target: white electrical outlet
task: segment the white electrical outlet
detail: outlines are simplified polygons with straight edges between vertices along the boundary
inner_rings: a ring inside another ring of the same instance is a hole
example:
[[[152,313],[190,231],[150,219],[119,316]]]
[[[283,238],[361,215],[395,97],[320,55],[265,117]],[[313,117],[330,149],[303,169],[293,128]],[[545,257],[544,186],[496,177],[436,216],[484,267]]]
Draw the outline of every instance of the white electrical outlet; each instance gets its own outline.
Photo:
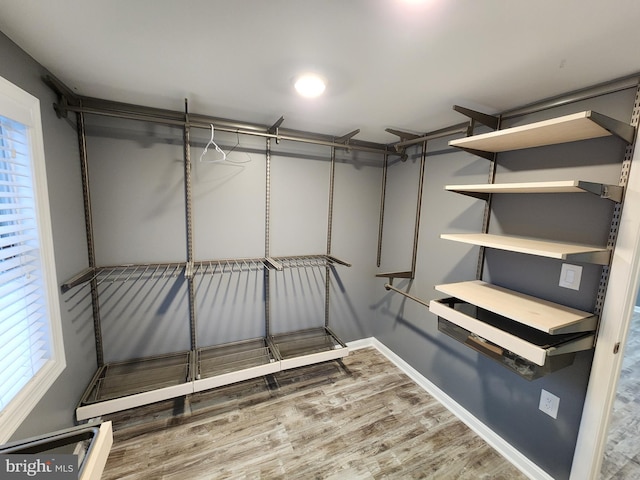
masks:
[[[543,412],[555,419],[557,419],[557,415],[559,406],[560,398],[545,390],[542,388],[539,405],[539,409]]]
[[[583,270],[582,266],[567,264],[562,264],[560,277],[559,286],[575,290],[579,290],[581,280],[582,270]]]

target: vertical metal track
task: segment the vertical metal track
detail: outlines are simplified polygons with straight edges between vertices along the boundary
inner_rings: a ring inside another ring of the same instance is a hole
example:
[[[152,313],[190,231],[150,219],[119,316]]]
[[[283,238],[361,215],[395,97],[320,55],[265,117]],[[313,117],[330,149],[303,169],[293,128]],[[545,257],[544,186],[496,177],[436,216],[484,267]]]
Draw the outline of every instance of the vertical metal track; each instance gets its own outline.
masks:
[[[485,205],[483,216],[482,233],[488,233],[491,214],[492,199],[493,195],[490,193],[487,198]],[[481,246],[479,249],[479,253],[476,274],[476,279],[482,280],[483,276],[486,252],[486,248]],[[495,179],[497,154],[495,152],[490,162],[489,174],[487,182],[491,184],[495,183]],[[497,131],[501,128],[501,122],[502,118],[498,117]]]
[[[89,174],[84,113],[77,113],[76,116],[82,182],[85,222],[89,268],[96,268],[95,249],[91,201],[89,182]],[[104,365],[104,358],[100,309],[97,277],[93,274],[90,284],[95,340],[97,367],[99,368]]]
[[[266,138],[266,166],[265,211],[265,257],[270,257],[270,218],[271,186],[271,174],[270,170],[271,162],[271,138]],[[265,334],[267,338],[269,338],[271,329],[270,302],[270,269],[265,266],[264,269],[264,285],[265,307]]]
[[[384,212],[385,208],[386,186],[387,180],[388,158],[388,153],[385,153],[383,163],[383,170],[381,190],[380,208],[379,223],[378,238],[377,253],[377,267],[380,267],[381,263],[382,245],[383,234]]]
[[[187,255],[187,267],[186,272],[192,272],[192,267],[194,259],[193,254],[193,236],[192,213],[191,165],[190,150],[190,132],[188,103],[185,98],[185,114],[184,137],[184,166],[185,200],[186,231]],[[197,331],[194,276],[192,275],[187,275],[188,294],[191,343],[191,349],[195,351],[197,348]]]
[[[327,246],[326,251],[327,255],[331,255],[332,239],[333,210],[334,202],[335,169],[335,147],[331,147],[331,157],[330,180],[328,212],[327,239]],[[328,264],[325,268],[325,327],[329,327],[330,294],[330,279],[331,269]]]
[[[422,147],[420,169],[418,192],[416,210],[416,212],[412,257],[411,270],[411,279],[415,278],[416,267],[417,263],[417,256],[419,236],[420,222],[423,191],[425,171],[427,147],[427,141],[422,141]]]
[[[606,294],[610,271],[610,264],[603,267],[599,284],[594,313],[599,316],[601,314]],[[620,202],[615,204],[607,244],[607,248],[614,250],[619,229],[623,203]],[[619,185],[625,187],[625,192],[628,181],[628,178],[635,147],[635,138],[634,142],[626,146],[625,152],[621,168],[621,172],[619,181]],[[640,86],[637,86],[633,110],[630,124],[637,130],[640,124]]]

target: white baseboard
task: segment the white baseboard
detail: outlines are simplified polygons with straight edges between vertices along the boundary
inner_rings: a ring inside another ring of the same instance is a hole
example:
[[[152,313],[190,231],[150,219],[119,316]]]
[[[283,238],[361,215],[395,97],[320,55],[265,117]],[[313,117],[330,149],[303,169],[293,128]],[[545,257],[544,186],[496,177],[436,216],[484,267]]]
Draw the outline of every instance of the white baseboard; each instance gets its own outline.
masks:
[[[346,343],[351,351],[368,347],[374,347],[379,351],[418,385],[437,400],[479,436],[529,478],[537,480],[553,480],[553,478],[500,436],[473,415],[391,350],[374,337],[370,337]]]

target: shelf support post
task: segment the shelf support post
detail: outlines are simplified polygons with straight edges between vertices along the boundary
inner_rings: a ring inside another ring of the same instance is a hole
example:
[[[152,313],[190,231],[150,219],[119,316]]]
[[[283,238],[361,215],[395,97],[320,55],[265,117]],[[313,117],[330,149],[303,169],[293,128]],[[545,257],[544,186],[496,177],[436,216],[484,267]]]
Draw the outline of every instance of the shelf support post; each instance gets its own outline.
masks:
[[[636,87],[636,92],[630,125],[629,124],[630,131],[626,131],[627,137],[623,136],[625,132],[615,133],[602,123],[604,121],[600,116],[594,117],[595,112],[591,112],[591,118],[602,126],[608,130],[624,139],[627,143],[621,169],[620,179],[618,184],[623,190],[621,197],[623,197],[626,189],[635,147],[635,132],[640,125],[640,85]],[[604,304],[609,278],[612,255],[608,264],[603,267],[599,284],[594,313],[600,317]],[[607,247],[613,251],[616,243],[622,211],[622,199],[619,202],[615,204],[607,243]],[[615,127],[618,123],[612,126]]]
[[[328,211],[327,234],[327,238],[326,253],[327,257],[331,256],[332,240],[333,211],[334,203],[335,170],[336,156],[336,147],[331,147],[331,160],[330,173],[329,194]],[[325,267],[325,327],[329,327],[330,309],[330,301],[331,267],[329,263]],[[348,143],[349,138],[359,132],[359,129],[344,137],[345,139],[345,143]]]
[[[96,267],[95,248],[91,202],[91,198],[89,184],[89,171],[86,138],[86,133],[84,113],[80,112],[76,114],[77,130],[82,181],[86,236],[87,240],[87,248],[89,268],[94,272]],[[100,306],[98,290],[98,284],[95,273],[91,278],[90,283],[92,310],[94,329],[95,342],[97,366],[100,368],[104,365],[104,355],[102,337]]]
[[[271,260],[270,251],[270,214],[271,192],[271,138],[266,138],[265,161],[265,224],[265,258]],[[270,269],[265,266],[263,270],[264,286],[265,330],[265,336],[270,343],[270,310]],[[285,119],[283,117],[275,124],[278,125]],[[283,265],[278,264],[281,270]]]
[[[380,208],[379,219],[378,237],[377,252],[377,259],[376,263],[377,267],[380,267],[381,263],[383,233],[384,216],[385,206],[386,186],[387,182],[388,157],[388,153],[385,153],[383,161],[382,183],[381,188]]]
[[[411,279],[415,278],[417,259],[419,235],[421,211],[426,163],[427,147],[427,142],[426,140],[422,142],[421,158],[419,179],[417,200],[416,207],[416,214],[414,232],[414,237],[412,254],[411,275]]]
[[[185,98],[185,119],[183,139],[184,141],[184,168],[185,202],[186,231],[187,251],[187,265],[193,265],[193,233],[191,171],[190,140],[190,130],[188,106],[188,102]],[[190,331],[191,347],[192,351],[196,351],[197,347],[197,333],[195,291],[194,275],[187,275],[186,278],[188,290],[188,301],[190,325]]]

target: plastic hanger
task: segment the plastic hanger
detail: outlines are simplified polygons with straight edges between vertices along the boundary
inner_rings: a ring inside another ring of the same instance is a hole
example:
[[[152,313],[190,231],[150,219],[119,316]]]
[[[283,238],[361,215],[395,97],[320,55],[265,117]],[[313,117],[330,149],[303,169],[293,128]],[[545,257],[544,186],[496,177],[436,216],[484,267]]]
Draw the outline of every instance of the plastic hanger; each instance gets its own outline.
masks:
[[[214,126],[215,125],[211,124],[211,137],[209,142],[204,149],[200,157],[200,162],[209,163],[218,163],[226,161],[227,157],[226,153],[215,143],[214,138]],[[215,146],[215,151],[222,155],[222,159],[206,160],[202,160],[207,153],[210,146]]]

